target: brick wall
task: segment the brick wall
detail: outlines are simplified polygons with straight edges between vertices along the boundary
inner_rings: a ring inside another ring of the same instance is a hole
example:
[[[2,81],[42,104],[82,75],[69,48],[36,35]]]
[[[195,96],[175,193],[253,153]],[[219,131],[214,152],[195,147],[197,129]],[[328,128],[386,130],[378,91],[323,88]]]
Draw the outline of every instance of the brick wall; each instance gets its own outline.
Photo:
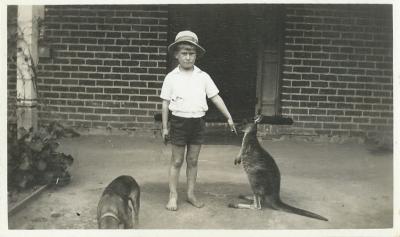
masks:
[[[151,5],[145,6],[136,5],[122,6],[80,5],[78,6],[46,6],[46,37],[53,52],[51,58],[40,58],[38,83],[39,87],[40,118],[42,122],[57,120],[70,125],[89,127],[151,128],[153,124],[153,114],[160,111],[161,105],[158,96],[166,70],[166,53],[168,25],[168,7]],[[286,5],[285,34],[281,97],[283,115],[291,117],[296,121],[293,126],[282,128],[288,132],[297,134],[362,136],[373,134],[377,131],[391,131],[393,126],[392,55],[392,35],[391,8],[383,5]],[[14,110],[15,100],[16,71],[13,63],[8,62],[8,92],[9,114]],[[14,7],[14,19],[17,13]]]
[[[294,119],[295,123],[290,129],[292,133],[305,134],[354,136],[372,136],[378,132],[391,132],[393,127],[392,48],[392,15],[390,6],[365,5],[361,6],[343,5],[293,5],[287,7],[286,15],[284,57],[282,91],[282,113]]]
[[[51,120],[56,120],[73,126],[94,127],[137,128],[147,128],[152,127],[154,123],[153,114],[161,109],[161,102],[158,96],[166,71],[166,57],[168,14],[166,7],[153,5],[151,6],[95,5],[89,6],[81,5],[77,6],[46,6],[46,36],[52,51],[52,58],[40,58],[39,68],[40,113],[40,120],[45,123]]]

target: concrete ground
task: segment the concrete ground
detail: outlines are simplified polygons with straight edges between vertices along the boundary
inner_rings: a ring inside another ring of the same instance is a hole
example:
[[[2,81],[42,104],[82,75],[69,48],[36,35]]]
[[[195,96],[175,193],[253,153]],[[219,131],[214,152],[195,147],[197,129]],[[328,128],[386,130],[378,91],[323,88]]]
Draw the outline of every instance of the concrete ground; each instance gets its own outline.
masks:
[[[113,179],[122,174],[132,175],[141,186],[142,194],[141,199],[140,228],[147,229],[328,229],[391,228],[393,213],[393,153],[379,154],[371,153],[364,144],[349,144],[311,143],[298,140],[262,141],[262,145],[274,156],[282,174],[281,197],[283,201],[294,206],[315,212],[328,218],[328,222],[316,220],[267,208],[261,211],[232,209],[227,207],[228,202],[239,202],[237,195],[250,193],[247,178],[241,166],[234,166],[233,160],[240,148],[240,138],[222,136],[220,139],[209,139],[202,149],[199,160],[197,195],[206,204],[204,208],[198,209],[185,202],[185,167],[181,170],[179,211],[175,212],[166,211],[165,206],[168,196],[167,174],[170,154],[170,146],[164,146],[158,136],[91,135],[62,140],[59,150],[76,158],[71,171],[73,178],[70,184],[62,188],[47,190],[25,208],[9,218],[9,229],[93,229],[97,228],[96,209],[99,198],[105,186]]]

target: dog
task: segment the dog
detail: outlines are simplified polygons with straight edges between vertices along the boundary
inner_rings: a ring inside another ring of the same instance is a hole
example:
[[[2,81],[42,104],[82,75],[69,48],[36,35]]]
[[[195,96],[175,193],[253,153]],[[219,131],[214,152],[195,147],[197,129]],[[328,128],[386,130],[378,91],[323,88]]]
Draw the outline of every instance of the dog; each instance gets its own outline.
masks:
[[[139,223],[140,195],[140,187],[133,177],[126,175],[121,175],[113,180],[104,190],[99,201],[97,209],[97,220],[99,229],[129,229],[136,228]]]
[[[327,218],[311,212],[291,206],[281,201],[280,196],[280,185],[281,177],[279,169],[272,156],[262,147],[257,138],[257,124],[264,120],[269,121],[259,114],[254,121],[246,122],[243,125],[239,126],[244,134],[240,151],[234,161],[235,165],[242,163],[253,192],[253,198],[241,195],[240,198],[253,201],[253,204],[233,204],[231,203],[227,206],[234,208],[257,209],[261,209],[265,204],[269,204],[273,209],[280,210],[324,221],[328,221]],[[273,118],[269,123],[278,124],[277,120]]]

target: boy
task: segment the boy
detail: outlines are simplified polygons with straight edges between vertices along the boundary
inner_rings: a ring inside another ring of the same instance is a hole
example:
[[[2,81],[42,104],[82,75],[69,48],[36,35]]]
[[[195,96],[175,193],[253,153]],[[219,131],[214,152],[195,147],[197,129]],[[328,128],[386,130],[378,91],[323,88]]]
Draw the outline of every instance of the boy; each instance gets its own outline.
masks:
[[[175,42],[168,46],[168,52],[174,52],[174,57],[178,60],[179,64],[176,68],[167,75],[163,84],[160,96],[163,100],[162,105],[162,136],[164,140],[169,136],[172,147],[172,156],[169,171],[169,190],[170,188],[169,200],[166,206],[167,210],[174,211],[178,209],[177,203],[178,199],[177,188],[180,170],[184,160],[186,151],[186,158],[187,168],[186,172],[187,180],[187,201],[197,208],[201,208],[205,205],[194,196],[194,187],[196,182],[198,157],[204,137],[205,123],[204,117],[208,108],[206,98],[207,97],[211,100],[225,117],[232,131],[236,133],[236,130],[232,118],[221,97],[218,95],[219,91],[209,75],[194,65],[197,56],[201,56],[205,53],[205,49],[198,44],[198,39],[196,34],[190,31],[181,31],[176,35]],[[170,121],[170,132],[167,127],[169,109],[173,112]]]

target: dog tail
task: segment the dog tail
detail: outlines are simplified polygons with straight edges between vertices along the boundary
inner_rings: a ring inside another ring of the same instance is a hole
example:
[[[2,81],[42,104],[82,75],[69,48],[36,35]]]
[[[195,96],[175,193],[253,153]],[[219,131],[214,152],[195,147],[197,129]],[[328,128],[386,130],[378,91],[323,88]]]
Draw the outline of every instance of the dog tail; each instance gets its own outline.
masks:
[[[328,219],[322,216],[312,212],[298,208],[291,206],[281,201],[280,198],[273,202],[271,202],[273,208],[296,214],[312,218],[324,221],[328,221]]]

